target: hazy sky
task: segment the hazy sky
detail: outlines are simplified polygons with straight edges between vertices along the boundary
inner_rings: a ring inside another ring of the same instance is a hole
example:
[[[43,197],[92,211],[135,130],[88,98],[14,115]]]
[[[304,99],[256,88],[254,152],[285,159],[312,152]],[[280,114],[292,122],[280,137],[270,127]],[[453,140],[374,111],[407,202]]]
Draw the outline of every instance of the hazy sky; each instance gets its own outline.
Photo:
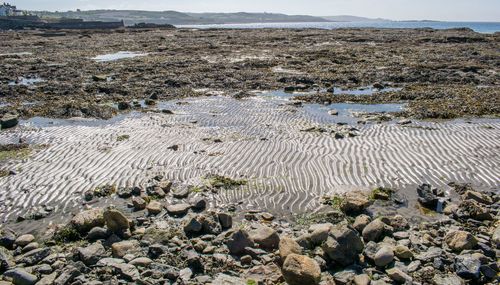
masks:
[[[62,11],[80,9],[84,10],[95,9],[123,9],[146,10],[174,10],[188,12],[271,12],[291,14],[304,14],[321,16],[336,15],[352,15],[370,17],[378,17],[399,20],[418,19],[468,21],[500,21],[500,0],[10,0],[11,4],[17,5],[19,9],[34,10],[57,10]]]

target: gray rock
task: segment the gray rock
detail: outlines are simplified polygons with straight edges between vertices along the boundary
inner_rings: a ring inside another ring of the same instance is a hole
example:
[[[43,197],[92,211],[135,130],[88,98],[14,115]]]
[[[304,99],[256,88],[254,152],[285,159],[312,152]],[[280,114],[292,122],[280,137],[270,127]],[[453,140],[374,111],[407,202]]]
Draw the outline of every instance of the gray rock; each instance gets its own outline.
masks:
[[[134,209],[134,210],[139,211],[144,210],[146,208],[147,204],[145,200],[143,198],[139,197],[134,197],[132,198],[132,202]]]
[[[148,267],[152,262],[152,260],[146,257],[138,257],[140,258],[136,258],[129,262],[129,264],[130,264],[137,267]]]
[[[232,227],[233,221],[232,222],[232,217],[230,214],[226,213],[218,213],[218,218],[221,225],[223,229],[227,229]]]
[[[230,253],[236,255],[240,255],[245,253],[245,248],[248,247],[253,247],[254,245],[253,241],[250,238],[248,233],[244,230],[240,229],[231,235],[226,243]]]
[[[91,229],[88,234],[87,237],[88,240],[93,241],[103,239],[107,239],[111,234],[108,230],[102,227],[95,227]]]
[[[387,275],[393,280],[396,282],[401,283],[407,283],[407,281],[410,285],[412,281],[412,277],[407,274],[400,269],[395,267],[396,268],[391,268],[386,270]]]
[[[468,250],[472,249],[476,247],[478,243],[477,239],[471,234],[469,232],[461,231],[451,231],[446,234],[445,238],[444,238],[447,245],[453,250],[459,252],[463,250]]]
[[[194,197],[196,198],[192,198],[189,200],[189,204],[193,207],[192,208],[199,211],[205,209],[207,205],[207,200],[201,197]]]
[[[3,275],[12,279],[13,284],[18,285],[35,285],[38,280],[38,279],[35,275],[31,274],[20,268],[10,270],[6,271]]]
[[[25,234],[18,237],[15,241],[15,245],[22,247],[26,246],[27,245],[35,240],[35,238],[33,235],[29,234]]]
[[[114,264],[119,264],[124,263],[126,262],[122,259],[118,258],[103,258],[99,260],[96,265],[99,266],[103,267],[104,266],[110,266]]]
[[[84,263],[85,265],[90,266],[94,265],[106,254],[106,250],[105,249],[100,242],[98,242],[85,247],[81,247],[77,248],[77,251],[80,258]]]
[[[39,248],[26,253],[23,255],[16,257],[16,263],[23,263],[29,266],[31,266],[37,264],[45,258],[50,255],[52,249],[48,248]]]
[[[357,230],[360,233],[362,233],[363,229],[371,222],[371,218],[367,215],[363,214],[356,216],[354,223],[353,224],[353,228]]]
[[[80,233],[86,233],[95,227],[100,227],[104,226],[104,222],[103,213],[102,209],[93,209],[80,212],[72,218],[71,223]]]
[[[309,240],[313,245],[320,245],[327,240],[329,234],[333,227],[333,224],[329,223],[325,223],[323,224],[319,224],[311,225],[309,228],[310,235],[307,237]]]
[[[123,257],[127,254],[132,254],[140,252],[140,246],[138,241],[136,240],[129,240],[127,241],[123,241],[115,243],[113,243],[111,247],[112,249],[112,253],[114,257],[122,258]]]
[[[177,216],[181,216],[186,215],[188,211],[191,207],[191,205],[183,203],[179,204],[171,205],[169,205],[166,207],[167,211],[170,215]]]
[[[422,252],[414,257],[417,259],[423,262],[429,262],[434,259],[434,258],[439,257],[443,254],[443,250],[440,248],[436,247],[432,247],[428,249],[426,250],[428,251]]]
[[[220,273],[216,275],[214,279],[210,284],[217,285],[244,285],[248,283],[245,280],[238,277],[231,276],[221,273]]]
[[[69,265],[64,268],[60,274],[56,279],[54,282],[54,285],[64,285],[71,284],[71,283],[77,276],[81,275],[81,273],[78,269],[71,265]]]
[[[455,262],[454,267],[456,274],[460,277],[467,279],[477,279],[480,277],[480,273],[481,261],[473,255],[469,254],[460,255],[455,257]]]
[[[121,233],[124,231],[128,230],[130,227],[130,223],[123,213],[115,209],[107,209],[103,214],[104,220],[106,225],[109,230],[115,233]]]
[[[349,265],[355,262],[357,258],[359,253],[363,252],[363,243],[361,239],[354,230],[344,225],[336,225],[330,232],[329,236],[326,241],[323,245],[322,248],[327,255],[332,259],[332,261],[343,266]]]
[[[260,225],[255,229],[251,230],[249,233],[250,239],[254,241],[253,242],[257,244],[262,248],[268,250],[274,250],[278,248],[280,240],[279,236],[275,230],[269,227],[261,225]]]
[[[420,204],[425,207],[433,210],[437,208],[437,203],[438,205],[439,198],[435,195],[431,185],[427,184],[422,184],[417,188],[417,192],[419,197],[418,200]]]
[[[1,129],[5,129],[15,127],[19,122],[19,116],[16,114],[11,114],[7,113],[9,114],[5,114],[0,120]]]
[[[370,281],[370,277],[366,274],[359,274],[361,275],[356,275],[353,280],[354,284],[357,285],[369,285],[371,280]]]
[[[50,285],[54,284],[55,280],[57,277],[57,272],[54,272],[50,274],[45,276],[39,280],[36,284],[37,285]]]
[[[179,199],[183,199],[188,197],[190,193],[190,191],[189,187],[183,186],[184,187],[179,187],[173,190],[172,193],[174,198]]]
[[[392,249],[390,247],[386,246],[382,246],[377,252],[375,255],[374,260],[375,265],[379,267],[384,267],[390,264],[394,259],[394,253]]]
[[[2,249],[0,246],[0,274],[8,270],[15,265],[14,261],[9,251]]]
[[[497,226],[493,233],[491,241],[492,241],[493,245],[500,249],[500,226]]]
[[[379,219],[376,219],[368,224],[363,230],[362,232],[363,238],[365,241],[373,241],[377,242],[381,240],[388,233],[392,232],[392,227],[389,226],[383,222]]]
[[[0,246],[2,246],[8,249],[13,249],[14,244],[16,239],[16,235],[15,234],[12,230],[6,229],[4,230],[2,230],[0,236]]]
[[[282,272],[284,277],[286,281],[289,285],[306,285],[304,284],[312,285],[319,284],[321,277],[321,270],[319,266],[315,260],[303,255],[291,254],[285,259],[285,262],[283,263]]]
[[[159,202],[157,201],[152,201],[146,206],[147,210],[150,215],[156,215],[161,213],[163,209],[163,205]]]
[[[202,223],[198,220],[198,217],[192,216],[185,220],[184,227],[183,227],[186,234],[194,234],[199,233],[202,231],[203,227]]]
[[[465,285],[465,281],[457,275],[451,273],[449,274],[436,274],[433,279],[433,283],[436,285]]]
[[[112,266],[114,269],[116,274],[118,274],[123,278],[128,281],[134,281],[140,278],[140,274],[137,268],[134,266],[130,264],[118,263],[120,264],[113,264]]]

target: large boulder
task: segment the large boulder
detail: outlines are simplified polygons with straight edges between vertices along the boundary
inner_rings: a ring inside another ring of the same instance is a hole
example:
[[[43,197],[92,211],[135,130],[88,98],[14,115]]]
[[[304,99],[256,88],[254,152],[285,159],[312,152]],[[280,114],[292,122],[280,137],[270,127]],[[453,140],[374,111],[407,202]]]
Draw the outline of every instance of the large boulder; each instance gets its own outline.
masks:
[[[115,209],[108,209],[103,213],[103,217],[106,225],[109,230],[116,233],[120,233],[129,229],[130,227],[130,221],[126,218],[124,214],[119,211]]]
[[[454,267],[456,274],[460,277],[467,279],[477,279],[480,277],[480,273],[481,261],[476,257],[470,254],[460,255],[455,257],[455,262]]]
[[[322,247],[324,251],[330,258],[334,262],[339,265],[346,266],[351,264],[355,262],[357,257],[363,250],[363,243],[361,239],[356,232],[356,231],[344,225],[337,225],[331,230],[329,235]]]
[[[34,275],[25,271],[25,270],[20,268],[16,268],[8,271],[4,273],[4,276],[8,277],[13,279],[12,280],[13,284],[18,285],[35,285],[38,280],[37,276]]]
[[[5,114],[0,120],[1,129],[5,129],[15,127],[19,122],[19,116],[16,114]]]
[[[374,262],[376,266],[380,267],[384,267],[390,264],[394,259],[394,253],[392,249],[388,246],[382,246],[376,253],[374,257]]]
[[[459,251],[472,249],[477,246],[478,241],[477,240],[473,235],[468,232],[462,231],[451,231],[446,234],[445,239],[446,244],[454,251],[461,252]]]
[[[100,242],[98,242],[85,247],[81,247],[77,248],[77,251],[80,258],[84,263],[84,264],[88,266],[92,266],[96,264],[106,253],[105,249]]]
[[[435,195],[431,185],[427,184],[423,184],[418,187],[417,186],[418,200],[421,205],[427,208],[432,209],[436,209],[438,204],[439,198]]]
[[[279,244],[280,240],[279,236],[275,230],[269,227],[260,225],[256,228],[250,231],[249,230],[249,235],[252,240],[262,248],[268,250],[273,250],[277,249]]]
[[[279,246],[279,253],[282,260],[285,260],[288,255],[292,254],[302,254],[302,249],[298,243],[292,238],[288,237],[284,237],[280,239]]]
[[[350,192],[345,195],[343,203],[341,205],[341,210],[344,212],[349,214],[354,213],[359,213],[363,211],[369,206],[370,206],[370,201],[366,195],[360,192]]]
[[[81,233],[86,233],[95,227],[100,227],[104,226],[104,222],[103,211],[102,209],[92,209],[83,211],[74,216],[71,221],[72,226],[76,229]]]
[[[312,285],[319,284],[321,277],[321,270],[319,266],[316,261],[306,256],[302,255],[294,254],[290,254],[285,260],[282,270],[283,275],[286,281],[290,285],[306,285],[304,284]]]
[[[227,241],[226,244],[228,248],[230,253],[236,255],[240,255],[245,253],[245,248],[254,246],[252,239],[251,239],[246,231],[242,229],[240,229],[232,234]]]
[[[35,240],[35,238],[33,235],[29,234],[25,234],[18,237],[15,241],[15,245],[22,247],[23,247],[29,244]]]
[[[132,254],[140,252],[140,246],[138,241],[134,240],[130,240],[126,241],[123,241],[115,243],[113,243],[111,247],[113,256],[117,258],[121,258],[127,254]]]

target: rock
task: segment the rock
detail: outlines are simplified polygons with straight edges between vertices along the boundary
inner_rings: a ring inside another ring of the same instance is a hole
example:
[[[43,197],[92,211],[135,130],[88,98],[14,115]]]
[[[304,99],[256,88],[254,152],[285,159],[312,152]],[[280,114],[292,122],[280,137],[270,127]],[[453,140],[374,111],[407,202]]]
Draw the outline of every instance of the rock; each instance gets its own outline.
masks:
[[[124,214],[119,211],[115,209],[107,209],[103,214],[104,219],[106,225],[109,230],[115,233],[120,233],[129,229],[130,227],[130,223],[128,219],[124,216]]]
[[[245,248],[248,247],[253,247],[254,245],[253,241],[250,238],[248,234],[245,230],[240,229],[232,234],[226,243],[230,253],[236,255],[240,255],[244,253],[245,253]]]
[[[465,250],[469,250],[475,248],[478,243],[477,239],[471,234],[469,232],[461,231],[451,231],[446,234],[446,235],[444,239],[447,245],[454,251],[461,252],[459,251]]]
[[[474,200],[477,202],[488,205],[491,205],[493,202],[492,198],[482,193],[470,190],[467,190],[463,196],[464,199],[469,199]]]
[[[104,220],[103,213],[102,209],[91,209],[79,213],[72,218],[71,223],[80,233],[86,233],[95,227],[100,227],[104,226]]]
[[[134,210],[139,211],[144,210],[146,208],[147,204],[145,200],[143,198],[139,197],[134,197],[132,198],[132,202],[134,209]]]
[[[463,279],[456,275],[451,273],[443,275],[441,274],[436,274],[433,279],[433,281],[434,285],[465,285],[465,281]]]
[[[414,257],[419,260],[424,262],[428,262],[434,259],[434,258],[442,256],[443,252],[444,251],[440,248],[436,247],[432,247],[424,251]]]
[[[14,127],[18,125],[19,121],[19,117],[17,114],[13,114],[7,113],[9,114],[5,114],[0,120],[1,129],[5,129]]]
[[[412,282],[412,277],[402,271],[401,269],[397,268],[390,268],[392,269],[387,269],[386,272],[389,277],[396,282],[400,283],[404,283],[408,282],[410,285]]]
[[[95,227],[91,229],[88,234],[87,237],[88,240],[93,241],[103,239],[107,239],[111,234],[108,230],[102,227]]]
[[[328,112],[328,113],[333,116],[337,116],[339,113],[337,110],[333,109]]]
[[[128,281],[134,281],[140,278],[140,274],[136,267],[130,264],[113,264],[112,266],[117,274],[118,274],[123,278]]]
[[[35,240],[35,238],[33,235],[29,234],[25,234],[18,237],[15,241],[15,245],[22,247],[26,246],[27,245]]]
[[[85,247],[81,247],[77,248],[78,255],[85,265],[90,266],[95,265],[100,259],[106,255],[106,251],[105,249],[100,242],[98,242]]]
[[[394,259],[394,253],[392,249],[390,247],[386,246],[382,246],[377,252],[374,257],[374,262],[376,266],[380,267],[384,267],[391,263]]]
[[[131,197],[133,192],[133,188],[131,187],[120,187],[117,192],[118,197],[122,198],[123,199],[127,199]]]
[[[140,249],[139,242],[135,240],[131,240],[127,241],[123,241],[115,243],[113,243],[111,247],[112,249],[112,253],[114,257],[121,258],[127,254],[140,252]]]
[[[344,225],[337,225],[331,230],[329,235],[326,241],[322,246],[323,251],[329,256],[332,261],[343,266],[349,265],[355,262],[358,256],[363,250],[363,243],[361,239],[354,230]]]
[[[173,190],[172,193],[173,197],[177,199],[184,199],[188,197],[190,193],[190,191],[189,187],[183,186],[185,187],[179,187]]]
[[[166,207],[167,211],[170,215],[177,216],[181,216],[186,215],[188,211],[191,207],[189,204],[181,203],[182,204],[169,205]]]
[[[217,285],[239,285],[250,284],[244,281],[246,280],[240,279],[242,278],[230,276],[222,273],[220,273],[216,275],[214,279],[210,284]]]
[[[0,274],[8,270],[15,265],[11,255],[8,251],[1,248],[0,249]]]
[[[30,243],[24,247],[23,246],[22,253],[25,253],[31,251],[35,249],[37,249],[41,246],[36,242],[32,242]]]
[[[478,279],[480,275],[480,270],[481,264],[480,260],[476,258],[470,254],[460,255],[455,257],[455,262],[454,267],[456,274],[460,277],[467,279]]]
[[[343,203],[341,205],[341,210],[346,213],[349,214],[355,213],[359,213],[363,211],[369,206],[370,206],[370,201],[365,194],[358,192],[350,192],[345,195]]]
[[[402,245],[398,245],[394,248],[394,252],[395,256],[399,258],[399,259],[408,260],[413,258],[413,254],[410,249],[406,246]]]
[[[493,245],[500,249],[500,225],[498,226],[497,226],[493,233],[491,241],[492,241]]]
[[[202,215],[199,217],[202,224],[202,232],[205,234],[210,234],[217,235],[221,233],[222,231],[222,226],[219,221],[218,215],[214,213],[208,213],[210,214]]]
[[[310,235],[306,238],[314,245],[321,245],[328,238],[329,234],[329,233],[333,228],[333,224],[329,223],[326,223],[322,224],[315,224],[310,226],[309,229]]]
[[[400,215],[396,215],[394,216],[389,218],[389,224],[393,229],[394,230],[398,231],[402,231],[408,228],[409,226],[408,220],[402,216]]]
[[[427,184],[422,184],[417,188],[417,192],[419,197],[418,200],[421,205],[427,208],[434,210],[438,207],[437,206],[439,199],[434,193],[433,189],[432,189],[431,185]]]
[[[466,219],[466,218],[470,218],[481,221],[486,220],[491,220],[492,216],[488,208],[484,207],[483,205],[478,203],[473,200],[466,200],[461,203],[460,204],[456,213],[458,217]]]
[[[147,267],[153,262],[150,258],[144,257],[141,257],[134,259],[128,263],[130,264],[137,267]]]
[[[232,227],[232,223],[233,223],[231,214],[226,213],[218,213],[218,219],[223,229],[227,229]]]
[[[122,102],[118,102],[118,109],[121,110],[127,110],[132,108],[131,104],[130,103],[125,101],[120,101]]]
[[[275,219],[274,215],[273,215],[270,213],[264,212],[266,213],[262,213],[261,216],[261,217],[264,221],[268,221],[269,222],[274,220]]]
[[[0,236],[0,246],[2,246],[8,249],[13,249],[14,244],[16,239],[16,235],[15,234],[12,230],[6,229],[4,230],[2,230]]]
[[[356,275],[353,280],[353,283],[356,285],[369,285],[371,280],[370,281],[370,277],[366,274],[359,274],[361,275]]]
[[[362,232],[363,238],[365,241],[375,241],[375,242],[379,241],[383,238],[386,233],[391,232],[392,232],[392,228],[383,222],[379,219],[376,219],[368,224],[363,230]]]
[[[39,280],[36,284],[37,285],[50,285],[54,284],[55,280],[57,277],[57,272],[54,272],[50,274],[45,276]]]
[[[160,202],[156,201],[151,201],[147,206],[147,210],[150,215],[156,215],[162,212],[163,208],[163,206]]]
[[[405,119],[398,121],[398,124],[401,125],[407,125],[412,123],[412,121],[407,119]]]
[[[12,278],[12,281],[14,285],[35,285],[38,280],[38,279],[35,275],[31,274],[20,268],[16,268],[5,272],[3,275],[7,277]]]
[[[285,260],[282,270],[283,275],[286,281],[290,285],[303,285],[307,284],[310,285],[319,284],[321,277],[321,270],[319,266],[316,261],[306,256],[295,254],[290,254]]]
[[[367,215],[363,214],[357,216],[352,226],[355,229],[360,233],[362,233],[363,229],[371,222],[371,218]]]
[[[184,224],[184,227],[183,227],[186,234],[193,234],[201,232],[203,227],[202,223],[197,219],[199,218],[192,216],[194,217],[189,217]]]
[[[207,200],[201,197],[194,197],[189,200],[189,204],[191,205],[194,210],[200,211],[205,209],[207,205]]]
[[[24,255],[16,257],[16,263],[23,263],[27,265],[27,266],[31,266],[37,264],[43,260],[45,258],[50,255],[51,251],[51,249],[47,247],[43,248],[41,248],[33,250],[24,254]]]
[[[293,254],[298,254],[298,255],[302,254],[302,249],[298,243],[293,239],[289,237],[284,237],[280,239],[279,246],[279,253],[282,260],[284,261],[288,255]]]
[[[279,236],[275,230],[269,227],[261,225],[260,225],[255,229],[249,231],[249,235],[251,240],[262,248],[268,250],[274,250],[278,248],[280,240]]]

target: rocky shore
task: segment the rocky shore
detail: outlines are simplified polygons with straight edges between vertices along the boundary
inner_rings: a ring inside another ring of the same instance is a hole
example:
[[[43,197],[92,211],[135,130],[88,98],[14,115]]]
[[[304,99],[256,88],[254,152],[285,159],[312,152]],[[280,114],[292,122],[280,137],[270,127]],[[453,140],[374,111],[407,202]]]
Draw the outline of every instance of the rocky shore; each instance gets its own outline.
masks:
[[[286,90],[312,93],[300,98],[312,102],[409,103],[405,116],[419,118],[451,118],[467,116],[499,116],[499,77],[496,54],[500,39],[498,34],[479,34],[467,29],[442,30],[422,29],[341,29],[332,31],[309,29],[207,30],[178,29],[174,30],[144,29],[128,29],[120,32],[102,31],[64,31],[60,32],[32,31],[0,32],[0,86],[1,114],[18,114],[22,117],[44,116],[62,118],[78,116],[106,119],[131,108],[141,109],[141,99],[153,104],[158,100],[166,100],[174,98],[218,94],[240,97],[251,96],[250,91]],[[380,91],[389,88],[403,88],[399,90],[363,96],[348,95],[335,92],[334,88],[353,90],[373,87]],[[141,57],[97,63],[92,57],[117,53],[121,51],[141,53]]]
[[[291,220],[260,211],[236,212],[234,207],[210,207],[210,200],[199,194],[227,191],[245,182],[223,177],[210,177],[211,183],[202,188],[178,188],[160,175],[151,179],[147,186],[115,189],[111,187],[95,189],[84,194],[90,208],[76,214],[67,225],[53,225],[43,234],[36,237],[30,234],[19,235],[5,228],[0,233],[0,284],[203,284],[288,284],[292,285],[317,284],[438,284],[498,284],[498,259],[500,252],[500,228],[499,224],[500,198],[498,191],[477,191],[466,184],[450,184],[456,197],[425,183],[413,190],[417,193],[420,210],[413,208],[412,213],[422,212],[429,217],[427,221],[415,218],[419,216],[380,215],[373,205],[407,207],[396,189],[378,188],[370,192],[352,191],[346,194],[324,197],[324,203],[332,207],[321,215]],[[112,207],[92,207],[90,202],[114,194],[129,204],[129,209],[122,211]]]

